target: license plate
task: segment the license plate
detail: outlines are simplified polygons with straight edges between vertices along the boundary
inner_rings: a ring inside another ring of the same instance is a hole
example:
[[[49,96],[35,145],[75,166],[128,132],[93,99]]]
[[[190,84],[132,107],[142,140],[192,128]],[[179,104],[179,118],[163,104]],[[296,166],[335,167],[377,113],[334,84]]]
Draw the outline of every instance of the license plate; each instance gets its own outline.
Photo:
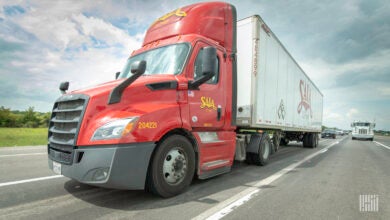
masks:
[[[53,161],[53,169],[54,173],[62,175],[61,174],[61,164]]]

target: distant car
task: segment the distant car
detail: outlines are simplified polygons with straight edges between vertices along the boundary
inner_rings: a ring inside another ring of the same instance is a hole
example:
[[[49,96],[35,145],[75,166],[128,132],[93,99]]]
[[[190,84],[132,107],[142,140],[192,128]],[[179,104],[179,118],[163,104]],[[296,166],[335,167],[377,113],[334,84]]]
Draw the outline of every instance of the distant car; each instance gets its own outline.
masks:
[[[325,138],[327,137],[335,139],[336,137],[336,131],[334,130],[327,129],[325,130],[321,133],[321,138]]]
[[[344,135],[343,131],[339,130],[336,130],[336,134],[339,135],[343,136]]]

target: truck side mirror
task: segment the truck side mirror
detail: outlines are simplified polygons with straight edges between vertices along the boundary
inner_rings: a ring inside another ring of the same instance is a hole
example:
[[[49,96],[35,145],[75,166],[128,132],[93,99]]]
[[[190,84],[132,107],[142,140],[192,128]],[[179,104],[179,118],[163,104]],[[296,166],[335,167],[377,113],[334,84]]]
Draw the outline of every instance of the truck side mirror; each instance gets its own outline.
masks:
[[[120,74],[120,72],[116,72],[115,75],[115,79],[119,79],[118,78]]]
[[[146,69],[146,61],[142,60],[143,61],[137,61],[131,64],[131,73],[133,73],[133,75],[122,82],[114,88],[111,92],[109,97],[108,104],[114,104],[120,102],[122,95],[122,94],[126,87],[127,87],[140,77],[145,71]]]
[[[60,90],[62,94],[65,94],[69,87],[69,83],[67,80],[66,82],[62,82],[59,87]]]
[[[133,73],[133,75],[141,75],[145,72],[146,68],[146,61],[137,61],[133,63],[132,62],[131,69],[131,73]]]
[[[212,47],[205,47],[204,49],[203,47],[202,62],[202,76],[198,79],[189,83],[189,89],[198,89],[198,87],[212,78],[216,74],[215,72],[217,63],[215,62],[217,57],[217,52],[216,48]]]

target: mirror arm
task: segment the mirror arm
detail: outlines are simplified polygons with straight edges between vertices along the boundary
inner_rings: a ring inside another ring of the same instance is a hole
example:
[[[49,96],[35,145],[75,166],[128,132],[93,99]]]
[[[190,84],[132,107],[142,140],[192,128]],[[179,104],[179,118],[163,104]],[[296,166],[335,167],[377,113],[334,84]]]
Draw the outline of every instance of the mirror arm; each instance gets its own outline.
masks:
[[[110,94],[108,101],[108,104],[112,104],[119,103],[120,101],[124,90],[144,73],[146,68],[146,61],[141,61],[137,64],[136,68],[132,68],[131,71],[133,74],[133,75],[125,80],[113,89]]]
[[[206,75],[205,75],[197,80],[193,81],[189,81],[188,88],[190,90],[199,90],[199,86],[211,79],[211,78],[215,75],[211,73]]]

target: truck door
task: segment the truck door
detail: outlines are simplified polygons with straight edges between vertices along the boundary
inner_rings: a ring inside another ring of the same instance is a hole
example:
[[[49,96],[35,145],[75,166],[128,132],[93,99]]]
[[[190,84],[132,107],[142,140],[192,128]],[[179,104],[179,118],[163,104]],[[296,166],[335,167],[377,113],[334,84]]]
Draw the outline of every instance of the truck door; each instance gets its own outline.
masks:
[[[224,126],[225,118],[226,96],[225,98],[224,78],[225,68],[223,55],[223,51],[217,49],[217,56],[215,62],[217,62],[217,69],[214,77],[199,87],[199,90],[188,90],[188,96],[191,124],[194,129],[205,130],[218,130]],[[203,47],[210,46],[202,42],[199,42],[194,49],[194,55],[191,64],[192,70],[189,71],[193,73],[194,80],[198,79],[202,74],[202,59]]]

